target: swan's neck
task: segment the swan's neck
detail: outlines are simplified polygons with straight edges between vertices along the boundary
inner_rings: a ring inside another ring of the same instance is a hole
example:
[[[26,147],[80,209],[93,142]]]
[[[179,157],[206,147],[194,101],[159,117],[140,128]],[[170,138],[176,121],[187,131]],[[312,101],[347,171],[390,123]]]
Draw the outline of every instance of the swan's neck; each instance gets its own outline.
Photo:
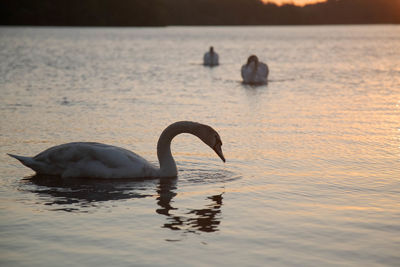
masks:
[[[160,171],[159,175],[162,177],[170,177],[177,176],[177,167],[171,152],[171,147],[170,149],[172,139],[177,135],[183,133],[190,133],[199,136],[196,130],[200,124],[193,122],[186,121],[182,121],[178,122],[172,124],[165,129],[160,136],[157,145],[157,154],[160,166]]]

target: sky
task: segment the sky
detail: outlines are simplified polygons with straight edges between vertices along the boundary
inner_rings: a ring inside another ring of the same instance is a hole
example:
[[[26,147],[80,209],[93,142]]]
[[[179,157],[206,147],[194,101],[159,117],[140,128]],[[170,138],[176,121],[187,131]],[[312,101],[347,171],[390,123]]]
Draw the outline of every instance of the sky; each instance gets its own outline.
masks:
[[[291,3],[302,6],[308,4],[319,2],[323,2],[326,0],[263,0],[263,2],[272,2],[277,4],[290,3]]]

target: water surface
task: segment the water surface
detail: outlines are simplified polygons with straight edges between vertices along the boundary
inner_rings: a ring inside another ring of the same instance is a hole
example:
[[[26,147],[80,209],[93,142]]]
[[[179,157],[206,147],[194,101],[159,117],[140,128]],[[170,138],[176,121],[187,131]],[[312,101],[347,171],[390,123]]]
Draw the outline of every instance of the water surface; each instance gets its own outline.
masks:
[[[376,26],[248,27],[92,28],[0,28],[0,263],[5,266],[155,266],[159,265],[202,266],[218,265],[243,266],[398,266],[400,241],[400,53],[400,26]],[[62,180],[49,177],[31,177],[33,172],[5,154],[34,155],[51,146],[72,141],[94,141],[120,146],[134,151],[156,164],[156,145],[159,135],[166,126],[178,120],[190,120],[209,124],[221,134],[226,164],[197,138],[189,135],[179,135],[173,142],[173,153],[178,164],[179,174],[176,179],[141,181]],[[257,87],[241,84],[240,68],[250,54],[255,54],[270,67],[269,84]],[[219,54],[221,66],[212,68],[203,67],[200,61],[211,44]]]

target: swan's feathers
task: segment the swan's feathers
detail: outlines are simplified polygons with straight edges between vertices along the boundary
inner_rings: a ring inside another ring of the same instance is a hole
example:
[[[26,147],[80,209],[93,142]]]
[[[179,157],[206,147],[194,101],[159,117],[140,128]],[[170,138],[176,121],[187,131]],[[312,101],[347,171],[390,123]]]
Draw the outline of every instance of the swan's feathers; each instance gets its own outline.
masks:
[[[34,157],[32,159],[36,166],[29,166],[38,173],[44,174],[59,175],[63,177],[87,177],[110,178],[123,178],[150,177],[154,175],[156,168],[143,158],[135,153],[122,148],[109,145],[91,142],[74,142],[52,147],[40,153]]]
[[[250,64],[242,66],[241,71],[242,77],[245,83],[266,83],[267,81],[267,77],[269,73],[269,71],[268,67],[265,63],[259,62],[256,70],[256,64],[252,61]]]
[[[204,64],[205,65],[214,66],[219,64],[219,58],[218,54],[214,52],[214,53],[207,52],[207,54],[206,52],[203,58]]]

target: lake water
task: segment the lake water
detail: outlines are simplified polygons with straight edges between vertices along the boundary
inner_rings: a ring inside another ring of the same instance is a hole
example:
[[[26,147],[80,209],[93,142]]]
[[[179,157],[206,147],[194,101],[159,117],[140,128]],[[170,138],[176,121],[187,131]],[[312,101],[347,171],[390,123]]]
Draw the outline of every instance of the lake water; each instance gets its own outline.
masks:
[[[374,26],[246,27],[92,28],[0,28],[0,265],[5,266],[348,266],[400,266],[400,26]],[[171,146],[180,171],[176,179],[141,181],[64,180],[47,177],[31,178],[34,173],[5,153],[32,156],[51,146],[72,141],[94,141],[120,146],[134,151],[157,164],[156,145],[159,135],[166,126],[178,120],[190,120],[208,124],[221,134],[226,164],[193,135],[178,135]],[[255,54],[270,67],[269,84],[257,87],[241,84],[240,68],[250,54]],[[202,57],[211,44],[220,55],[220,66],[212,68],[202,67]]]

